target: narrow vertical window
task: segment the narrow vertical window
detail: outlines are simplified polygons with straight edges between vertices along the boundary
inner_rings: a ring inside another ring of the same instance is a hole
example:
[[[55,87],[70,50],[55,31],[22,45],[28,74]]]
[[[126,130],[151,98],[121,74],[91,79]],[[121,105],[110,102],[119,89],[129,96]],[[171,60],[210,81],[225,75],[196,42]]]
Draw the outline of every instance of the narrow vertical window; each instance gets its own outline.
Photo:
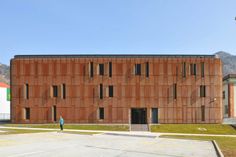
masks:
[[[183,78],[186,78],[186,62],[183,62],[182,65],[182,74]]]
[[[24,109],[24,114],[25,112],[24,119],[26,120],[30,120],[30,107],[29,109],[28,107]]]
[[[104,64],[99,64],[99,75],[102,75],[103,77],[104,73]]]
[[[64,84],[62,84],[62,98],[65,99],[66,97],[66,85]]]
[[[200,88],[200,97],[206,97],[206,86],[205,85],[201,85]]]
[[[52,87],[52,96],[54,97],[58,97],[58,86],[54,85]]]
[[[205,121],[205,106],[201,106],[201,120],[204,121]]]
[[[205,75],[204,71],[205,67],[204,69],[204,62],[201,62],[201,77],[204,77],[204,73]]]
[[[99,98],[102,99],[103,99],[103,85],[101,83],[100,86],[99,92],[100,92]]]
[[[225,91],[223,91],[223,99],[225,99]]]
[[[191,75],[195,75],[196,77],[196,64],[190,64],[190,71]]]
[[[112,62],[109,62],[109,77],[112,77]]]
[[[113,97],[113,86],[111,84],[109,87],[109,97]]]
[[[93,66],[93,62],[90,62],[90,76],[92,79],[94,75],[94,71],[93,68],[94,70]]]
[[[149,77],[149,62],[146,62],[146,77]]]
[[[29,85],[26,83],[24,87],[24,97],[25,99],[29,99]]]
[[[173,98],[176,99],[177,99],[177,84],[174,84],[173,87]]]
[[[99,110],[99,119],[104,119],[104,108],[100,107]]]
[[[141,64],[135,64],[135,75],[141,75]]]

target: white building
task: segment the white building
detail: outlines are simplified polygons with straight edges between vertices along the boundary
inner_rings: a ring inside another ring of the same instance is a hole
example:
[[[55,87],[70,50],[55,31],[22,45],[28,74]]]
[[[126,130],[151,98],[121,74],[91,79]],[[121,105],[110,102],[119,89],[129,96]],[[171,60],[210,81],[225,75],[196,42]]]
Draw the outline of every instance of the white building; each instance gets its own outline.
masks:
[[[10,120],[10,89],[9,85],[8,85],[4,83],[0,82],[0,120]]]

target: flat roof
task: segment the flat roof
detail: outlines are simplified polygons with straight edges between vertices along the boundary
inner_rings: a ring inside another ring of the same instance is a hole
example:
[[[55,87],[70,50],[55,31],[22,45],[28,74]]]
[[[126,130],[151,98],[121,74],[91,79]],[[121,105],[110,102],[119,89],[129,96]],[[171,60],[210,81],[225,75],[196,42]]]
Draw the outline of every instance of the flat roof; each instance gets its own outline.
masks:
[[[135,58],[152,57],[161,57],[178,58],[190,58],[188,57],[195,58],[216,58],[216,55],[194,55],[180,54],[176,55],[172,54],[56,54],[50,54],[44,55],[38,54],[40,55],[15,55],[14,58],[92,58],[90,57],[95,58],[105,57],[108,58],[114,58],[118,57],[123,58]]]

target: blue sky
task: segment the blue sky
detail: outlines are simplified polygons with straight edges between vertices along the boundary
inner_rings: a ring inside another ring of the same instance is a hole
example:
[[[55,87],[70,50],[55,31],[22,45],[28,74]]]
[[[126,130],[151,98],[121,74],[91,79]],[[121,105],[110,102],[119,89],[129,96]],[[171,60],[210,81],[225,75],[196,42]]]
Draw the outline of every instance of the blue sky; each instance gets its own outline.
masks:
[[[201,54],[211,54],[222,50],[236,55],[236,22],[234,19],[236,15],[236,1],[234,0],[166,0],[66,0],[0,0],[0,62],[9,65],[9,61],[14,55],[25,54],[106,54]]]

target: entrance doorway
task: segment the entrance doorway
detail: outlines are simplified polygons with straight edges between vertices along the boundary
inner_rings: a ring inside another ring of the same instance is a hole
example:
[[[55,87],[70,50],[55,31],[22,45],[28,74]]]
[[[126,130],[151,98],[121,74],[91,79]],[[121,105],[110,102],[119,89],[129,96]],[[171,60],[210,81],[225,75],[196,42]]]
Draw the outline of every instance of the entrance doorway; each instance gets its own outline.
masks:
[[[145,108],[132,108],[131,111],[131,124],[147,124],[147,109]]]
[[[158,108],[152,108],[152,123],[158,123]]]

